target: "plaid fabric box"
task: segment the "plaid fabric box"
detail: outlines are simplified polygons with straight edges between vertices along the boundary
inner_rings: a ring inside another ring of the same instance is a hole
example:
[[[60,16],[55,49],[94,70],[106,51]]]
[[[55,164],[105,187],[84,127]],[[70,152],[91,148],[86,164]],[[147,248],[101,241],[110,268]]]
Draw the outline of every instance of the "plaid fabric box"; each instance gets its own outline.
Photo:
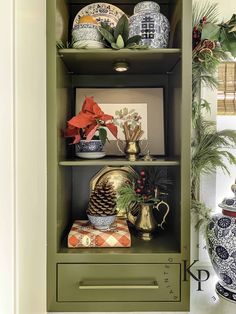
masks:
[[[112,226],[111,230],[107,231],[101,231],[96,229],[90,224],[88,220],[76,220],[73,224],[68,236],[68,247],[71,248],[96,247],[131,247],[131,238],[129,230],[126,221],[120,219],[115,222]]]

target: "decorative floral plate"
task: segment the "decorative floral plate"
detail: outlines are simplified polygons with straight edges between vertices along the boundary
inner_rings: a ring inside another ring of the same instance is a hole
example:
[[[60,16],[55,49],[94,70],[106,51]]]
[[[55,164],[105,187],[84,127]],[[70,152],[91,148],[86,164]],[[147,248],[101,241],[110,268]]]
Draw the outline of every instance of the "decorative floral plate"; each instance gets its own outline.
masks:
[[[81,16],[90,15],[88,16],[93,16],[100,25],[101,22],[105,22],[107,23],[112,27],[116,26],[117,23],[120,18],[123,14],[125,14],[122,10],[115,6],[108,3],[94,3],[86,6],[81,9],[77,14],[73,22],[73,28],[77,25],[79,24],[79,20]]]

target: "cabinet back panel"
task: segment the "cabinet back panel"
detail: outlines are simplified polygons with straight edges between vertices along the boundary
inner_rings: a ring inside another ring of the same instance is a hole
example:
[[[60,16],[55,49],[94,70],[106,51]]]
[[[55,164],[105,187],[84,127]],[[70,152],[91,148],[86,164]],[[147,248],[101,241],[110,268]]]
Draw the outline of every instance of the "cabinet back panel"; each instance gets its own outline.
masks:
[[[72,205],[71,220],[82,219],[87,219],[86,210],[88,206],[90,191],[90,183],[91,179],[95,176],[97,172],[101,170],[104,167],[95,166],[91,166],[87,167],[85,166],[83,167],[73,167],[72,172]],[[170,167],[170,169],[167,169],[167,176],[173,180],[173,184],[169,187],[169,195],[165,199],[170,207],[170,211],[167,217],[166,221],[165,230],[171,230],[176,234],[177,238],[179,234],[180,212],[180,192],[179,188],[180,184],[179,171],[179,167]],[[154,213],[157,217],[158,221],[160,221],[160,216],[163,212],[162,211],[159,213]],[[135,167],[135,171],[140,171],[143,167]],[[165,231],[160,230],[160,233],[165,232]]]

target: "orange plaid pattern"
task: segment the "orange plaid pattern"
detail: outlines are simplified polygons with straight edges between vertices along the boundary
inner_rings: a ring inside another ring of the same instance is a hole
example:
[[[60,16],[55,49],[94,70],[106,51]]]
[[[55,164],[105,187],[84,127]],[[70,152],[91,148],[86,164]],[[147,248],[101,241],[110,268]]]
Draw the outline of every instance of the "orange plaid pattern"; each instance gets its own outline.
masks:
[[[127,223],[125,220],[117,220],[112,226],[111,230],[107,231],[103,231],[95,229],[89,222],[88,220],[76,220],[73,224],[68,236],[68,247],[71,248],[96,247],[131,247],[131,238]]]

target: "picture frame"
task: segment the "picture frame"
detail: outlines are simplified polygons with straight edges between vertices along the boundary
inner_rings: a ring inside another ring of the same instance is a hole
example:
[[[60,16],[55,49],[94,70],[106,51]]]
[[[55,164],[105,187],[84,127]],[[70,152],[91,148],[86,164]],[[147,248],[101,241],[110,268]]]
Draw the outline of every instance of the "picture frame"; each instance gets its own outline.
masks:
[[[146,154],[148,149],[151,154],[157,156],[165,156],[165,127],[164,87],[154,87],[152,88],[80,88],[76,88],[75,99],[75,113],[78,113],[82,108],[83,103],[86,96],[91,97],[93,95],[94,99],[105,113],[114,115],[116,110],[120,107],[120,109],[125,107],[129,109],[134,109],[141,115],[142,119],[141,121],[144,128],[144,136],[143,136],[140,144],[141,148],[141,154]],[[109,140],[104,147],[107,155],[120,155],[122,154],[117,146],[117,141],[108,137]]]

